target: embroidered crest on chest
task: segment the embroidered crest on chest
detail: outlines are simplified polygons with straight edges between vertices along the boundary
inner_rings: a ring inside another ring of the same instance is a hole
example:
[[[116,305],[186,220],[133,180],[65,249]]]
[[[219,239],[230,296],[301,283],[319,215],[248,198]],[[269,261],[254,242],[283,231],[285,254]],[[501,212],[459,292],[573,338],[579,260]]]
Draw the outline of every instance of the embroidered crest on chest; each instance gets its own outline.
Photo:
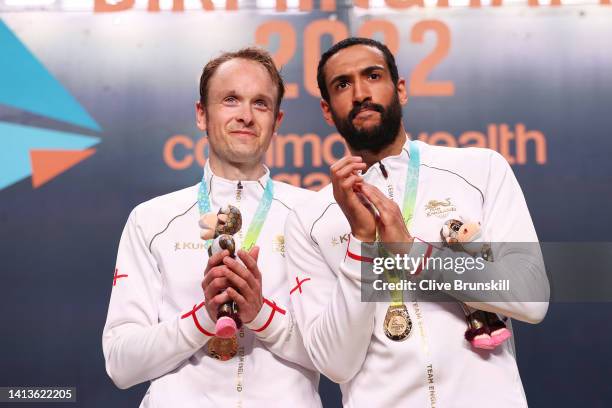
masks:
[[[432,216],[436,216],[440,218],[444,218],[448,214],[456,211],[456,207],[452,204],[450,196],[443,200],[437,200],[433,199],[428,201],[426,205],[424,206],[426,215],[428,217]]]
[[[272,248],[273,252],[277,252],[281,254],[281,256],[285,257],[285,244],[284,235],[277,235],[273,237],[272,242]]]

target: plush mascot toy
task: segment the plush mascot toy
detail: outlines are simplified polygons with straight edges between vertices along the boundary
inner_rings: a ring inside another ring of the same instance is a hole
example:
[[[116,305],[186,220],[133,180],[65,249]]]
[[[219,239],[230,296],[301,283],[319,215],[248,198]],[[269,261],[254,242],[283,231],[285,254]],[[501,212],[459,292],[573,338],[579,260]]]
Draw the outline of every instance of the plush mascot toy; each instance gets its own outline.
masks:
[[[242,224],[242,218],[239,209],[233,206],[229,205],[225,208],[221,208],[217,214],[211,213],[204,214],[200,219],[199,224],[201,228],[201,238],[205,240],[214,239],[208,250],[209,257],[224,250],[228,250],[231,257],[235,257],[236,249],[236,245],[232,235],[236,234],[241,228]],[[216,331],[215,336],[222,338],[231,338],[242,325],[241,319],[239,318],[237,305],[232,300],[220,306],[217,314]]]
[[[507,329],[505,324],[495,313],[487,312],[471,308],[464,303],[460,303],[465,315],[468,324],[468,328],[465,333],[465,338],[471,343],[473,347],[483,349],[494,349],[511,337],[511,332]],[[490,245],[486,244],[481,245],[473,242],[480,237],[481,229],[480,223],[470,223],[455,219],[451,219],[446,222],[442,228],[440,234],[445,244],[453,250],[464,252],[472,256],[479,256],[489,262],[493,262],[493,256]]]

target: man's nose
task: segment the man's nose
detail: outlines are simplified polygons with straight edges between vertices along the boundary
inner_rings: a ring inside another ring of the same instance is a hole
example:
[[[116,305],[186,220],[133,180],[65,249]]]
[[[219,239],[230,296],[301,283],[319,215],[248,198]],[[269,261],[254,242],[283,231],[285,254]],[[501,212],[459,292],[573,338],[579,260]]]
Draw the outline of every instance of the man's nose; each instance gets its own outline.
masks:
[[[362,103],[366,101],[371,101],[371,94],[369,85],[363,81],[356,81],[353,88],[353,101],[354,105]]]
[[[237,115],[236,120],[242,123],[246,126],[249,126],[253,124],[253,114],[251,106],[248,104],[244,104],[237,113]]]

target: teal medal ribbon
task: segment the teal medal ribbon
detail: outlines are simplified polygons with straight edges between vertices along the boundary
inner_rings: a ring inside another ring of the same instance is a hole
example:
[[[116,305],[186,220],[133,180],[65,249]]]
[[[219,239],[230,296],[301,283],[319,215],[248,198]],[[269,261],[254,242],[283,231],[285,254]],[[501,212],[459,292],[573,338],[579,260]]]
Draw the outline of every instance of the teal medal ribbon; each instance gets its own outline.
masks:
[[[270,176],[266,184],[262,198],[258,206],[254,217],[247,231],[242,247],[243,250],[248,251],[254,246],[259,236],[270,209],[273,198],[273,182]],[[200,215],[202,215],[211,212],[211,207],[207,184],[204,173],[198,192],[198,204]],[[207,249],[211,245],[213,240],[211,239],[206,241],[206,245]]]
[[[420,163],[420,153],[418,148],[414,142],[410,140],[409,151],[410,158],[405,179],[405,189],[403,203],[402,216],[407,229],[408,229],[414,217],[414,210],[416,199],[419,175]],[[392,306],[398,306],[403,305],[403,300],[402,291],[391,291],[390,293]],[[398,283],[401,278],[401,274],[385,272],[386,277],[389,282]],[[391,254],[385,250],[383,246],[379,244],[379,251],[381,256],[390,256]]]
[[[408,229],[413,219],[418,184],[420,165],[420,152],[415,142],[410,141],[409,151],[410,155],[409,163],[406,176],[405,189],[402,213],[405,225]]]
[[[391,301],[384,319],[383,326],[383,331],[388,338],[394,341],[401,341],[407,338],[411,331],[412,327],[412,323],[407,309],[403,301],[403,292],[400,290],[390,290]],[[419,175],[420,163],[420,153],[418,148],[414,142],[410,140],[409,151],[410,156],[405,181],[405,188],[402,212],[402,216],[407,229],[408,229],[414,217],[414,212]],[[403,275],[396,272],[385,271],[385,276],[388,281],[392,283],[398,283]],[[379,246],[379,253],[385,257],[390,255],[380,243]]]

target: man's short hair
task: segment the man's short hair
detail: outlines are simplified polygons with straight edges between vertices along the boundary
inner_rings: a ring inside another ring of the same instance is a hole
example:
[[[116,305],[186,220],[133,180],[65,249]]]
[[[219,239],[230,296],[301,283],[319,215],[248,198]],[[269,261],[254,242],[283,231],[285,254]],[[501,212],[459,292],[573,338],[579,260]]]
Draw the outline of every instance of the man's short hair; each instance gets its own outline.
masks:
[[[208,94],[208,83],[220,65],[233,59],[243,59],[259,63],[266,69],[277,88],[277,97],[275,113],[278,113],[285,90],[283,79],[277,69],[271,56],[266,50],[256,47],[246,47],[234,52],[225,52],[216,58],[212,59],[204,66],[200,80],[200,102],[205,110]]]
[[[341,50],[356,45],[364,45],[373,47],[379,49],[383,54],[388,68],[390,72],[393,83],[397,86],[399,78],[398,70],[396,65],[394,56],[388,48],[383,44],[373,39],[358,37],[350,37],[335,44],[322,55],[318,65],[317,74],[317,82],[322,98],[327,102],[329,102],[329,93],[326,86],[324,68],[327,61],[335,54]]]

